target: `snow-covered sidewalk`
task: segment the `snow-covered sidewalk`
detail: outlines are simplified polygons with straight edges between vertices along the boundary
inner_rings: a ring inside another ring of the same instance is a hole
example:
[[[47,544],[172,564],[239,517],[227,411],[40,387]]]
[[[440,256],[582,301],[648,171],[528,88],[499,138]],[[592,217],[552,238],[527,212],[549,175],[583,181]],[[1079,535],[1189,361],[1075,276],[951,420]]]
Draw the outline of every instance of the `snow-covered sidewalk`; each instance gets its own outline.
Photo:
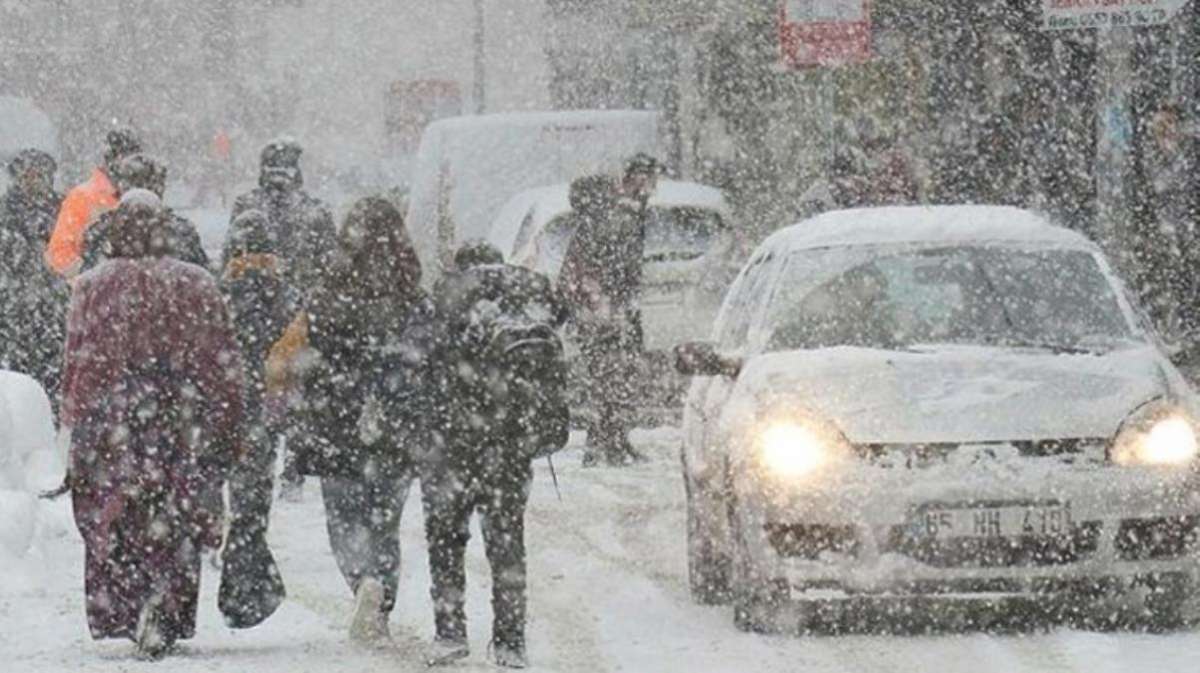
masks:
[[[529,514],[528,538],[531,588],[529,651],[533,671],[626,671],[632,673],[772,671],[968,671],[972,673],[1012,673],[1018,671],[1193,671],[1200,656],[1200,635],[1096,634],[1065,630],[1016,636],[974,634],[921,637],[788,638],[747,635],[734,630],[727,609],[695,606],[687,596],[682,488],[677,465],[678,433],[673,430],[639,432],[634,439],[652,457],[649,463],[625,469],[580,469],[578,443],[556,459],[563,500],[558,500],[544,461],[540,464]],[[208,673],[397,672],[422,670],[423,644],[433,631],[418,488],[408,502],[403,521],[404,565],[400,600],[391,624],[397,646],[382,652],[356,650],[344,637],[352,602],[329,550],[317,484],[310,479],[303,504],[277,503],[271,537],[290,595],[280,611],[259,628],[238,632],[225,628],[216,607],[217,574],[211,570],[204,579],[198,636],[165,662],[145,663],[134,659],[130,642],[92,642],[87,635],[82,600],[82,546],[71,525],[66,502],[44,505],[34,554],[0,571],[0,650],[7,671],[163,671]],[[490,630],[489,579],[478,534],[472,539],[468,562],[472,657],[456,670],[487,671],[486,645]]]

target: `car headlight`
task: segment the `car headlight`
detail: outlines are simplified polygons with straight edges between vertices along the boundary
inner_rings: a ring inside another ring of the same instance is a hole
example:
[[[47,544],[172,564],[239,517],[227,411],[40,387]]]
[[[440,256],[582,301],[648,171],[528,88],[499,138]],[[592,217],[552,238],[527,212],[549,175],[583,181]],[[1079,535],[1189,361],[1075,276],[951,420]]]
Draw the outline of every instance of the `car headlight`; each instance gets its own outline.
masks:
[[[1110,449],[1110,459],[1115,464],[1125,466],[1146,465],[1169,466],[1181,466],[1192,462],[1200,453],[1200,442],[1197,437],[1196,426],[1190,417],[1179,409],[1163,405],[1154,405],[1134,415],[1121,427]]]
[[[843,460],[851,455],[851,447],[838,430],[821,423],[786,420],[768,423],[760,432],[757,439],[757,449],[761,465],[771,476],[787,479],[802,478],[826,466]]]

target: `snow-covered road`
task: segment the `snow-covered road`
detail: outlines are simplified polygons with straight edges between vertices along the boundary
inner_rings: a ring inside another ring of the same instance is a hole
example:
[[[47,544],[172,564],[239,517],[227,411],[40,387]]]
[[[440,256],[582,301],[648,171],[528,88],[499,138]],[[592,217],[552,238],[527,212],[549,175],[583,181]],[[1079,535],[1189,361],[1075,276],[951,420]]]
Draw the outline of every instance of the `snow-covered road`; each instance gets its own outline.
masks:
[[[695,606],[688,599],[685,568],[683,495],[677,468],[677,432],[664,430],[638,433],[636,439],[653,460],[627,470],[580,469],[577,445],[557,458],[562,500],[558,501],[544,462],[540,467],[529,514],[531,582],[530,655],[534,671],[618,671],[639,672],[812,671],[968,671],[972,673],[1013,673],[1025,671],[1194,671],[1200,658],[1200,634],[1153,635],[1088,633],[1064,629],[1011,636],[977,634],[924,637],[877,636],[804,638],[747,636],[734,629],[726,609]],[[289,599],[272,619],[257,629],[237,633],[224,628],[215,605],[216,572],[205,577],[198,638],[186,643],[181,653],[157,665],[134,660],[129,642],[94,643],[87,637],[82,601],[82,547],[70,524],[65,502],[54,505],[36,555],[0,572],[0,670],[26,673],[58,671],[287,672],[396,672],[421,670],[422,645],[433,630],[419,499],[415,488],[404,517],[402,596],[391,623],[397,646],[377,653],[355,650],[344,637],[352,601],[330,554],[316,482],[309,481],[303,504],[278,504],[271,536],[289,591]],[[489,578],[477,535],[469,551],[469,609],[473,654],[459,670],[494,670],[486,659],[486,644],[490,627]]]

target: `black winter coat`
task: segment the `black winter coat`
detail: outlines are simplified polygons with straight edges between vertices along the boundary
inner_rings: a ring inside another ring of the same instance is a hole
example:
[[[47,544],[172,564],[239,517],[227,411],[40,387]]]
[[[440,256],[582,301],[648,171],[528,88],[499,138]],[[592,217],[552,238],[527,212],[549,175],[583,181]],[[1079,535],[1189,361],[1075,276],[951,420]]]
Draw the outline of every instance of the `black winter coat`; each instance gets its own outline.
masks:
[[[436,324],[433,304],[421,290],[408,297],[387,296],[375,298],[348,296],[325,286],[317,290],[307,303],[308,341],[318,360],[306,370],[304,382],[304,400],[299,413],[300,431],[295,453],[300,473],[324,476],[356,476],[381,473],[400,474],[429,449],[434,431],[433,413],[439,402],[438,374],[435,368]]]
[[[69,291],[65,283],[45,268],[43,256],[50,229],[53,225],[59,207],[57,195],[38,200],[31,200],[13,186],[4,196],[0,211],[0,368],[28,374],[42,384],[52,401],[57,402]]]
[[[228,266],[219,285],[226,298],[241,350],[246,371],[247,386],[246,405],[248,419],[259,419],[265,392],[265,364],[271,347],[279,340],[299,309],[299,304],[296,294],[282,279],[277,269],[244,263]],[[275,260],[266,255],[255,258],[269,263]]]
[[[566,444],[569,418],[565,388],[565,365],[557,332],[566,317],[560,297],[545,276],[511,265],[490,265],[446,275],[434,291],[441,319],[437,371],[442,373],[439,415],[442,442],[436,444],[423,469],[437,471],[452,470],[468,481],[491,481],[491,477],[522,473],[531,459],[557,451]]]
[[[285,277],[290,285],[306,296],[321,284],[323,272],[331,268],[335,260],[337,246],[335,229],[330,211],[323,203],[300,188],[289,190],[260,187],[237,198],[232,208],[231,223],[248,210],[259,210],[270,222],[271,249],[286,263]],[[222,260],[222,267],[228,263],[231,252],[227,241]]]
[[[209,270],[209,259],[196,228],[190,221],[167,208],[165,215],[165,228],[168,256]],[[112,257],[108,234],[116,216],[116,210],[105,212],[92,226],[85,231],[81,272],[94,268]]]
[[[646,209],[639,203],[625,199],[619,202],[608,213],[576,213],[577,228],[565,254],[559,284],[563,296],[575,308],[594,309],[585,293],[589,285],[597,289],[603,300],[617,310],[636,310],[641,290],[645,248],[645,231]]]

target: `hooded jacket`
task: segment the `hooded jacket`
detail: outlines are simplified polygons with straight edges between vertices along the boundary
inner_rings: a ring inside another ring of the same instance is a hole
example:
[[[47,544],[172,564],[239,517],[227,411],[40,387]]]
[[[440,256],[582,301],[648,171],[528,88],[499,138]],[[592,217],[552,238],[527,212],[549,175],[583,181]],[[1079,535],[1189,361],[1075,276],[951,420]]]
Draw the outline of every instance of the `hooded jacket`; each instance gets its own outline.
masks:
[[[379,472],[397,473],[410,467],[414,452],[423,451],[429,440],[430,424],[437,391],[433,352],[436,348],[434,305],[420,287],[420,265],[397,210],[381,198],[367,198],[357,203],[348,215],[341,231],[338,262],[308,299],[306,310],[272,352],[272,360],[289,362],[283,367],[298,373],[303,387],[303,401],[297,412],[302,429],[295,456],[301,473],[350,476]]]

